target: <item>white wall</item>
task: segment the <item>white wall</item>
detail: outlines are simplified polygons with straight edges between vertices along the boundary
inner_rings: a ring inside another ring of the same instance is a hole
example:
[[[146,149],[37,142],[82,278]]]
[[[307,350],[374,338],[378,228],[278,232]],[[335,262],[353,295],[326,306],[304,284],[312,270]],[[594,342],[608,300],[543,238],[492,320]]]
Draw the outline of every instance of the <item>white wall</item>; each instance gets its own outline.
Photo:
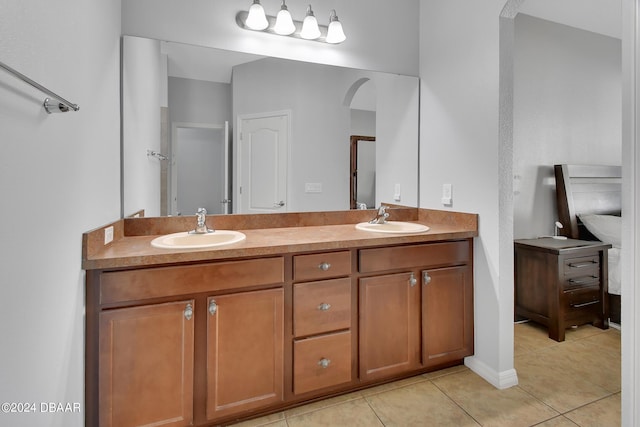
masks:
[[[122,87],[123,137],[127,142],[123,147],[123,181],[127,184],[123,196],[123,212],[126,217],[144,209],[145,216],[160,216],[160,184],[161,161],[154,157],[147,156],[147,150],[152,150],[161,154],[161,98],[162,88],[167,86],[166,77],[163,72],[162,59],[159,40],[133,37],[123,37],[122,45],[123,55],[122,77],[123,83]]]
[[[84,275],[81,269],[81,233],[120,217],[119,72],[120,1],[70,0],[63,2],[28,0],[18,2],[2,0],[0,4],[0,60],[80,106],[80,111],[47,116],[41,105],[45,96],[0,69],[0,126],[2,153],[0,157],[0,192],[3,198],[0,216],[0,402],[34,402],[40,411],[40,402],[81,403],[84,412]],[[48,426],[71,427],[84,425],[84,413],[0,414],[0,424],[15,427]]]
[[[513,170],[514,178],[514,238],[530,238],[552,234],[557,216],[553,165],[563,163],[621,165],[621,40],[520,14],[515,19],[514,104]]]
[[[461,0],[422,0],[420,4],[420,71],[421,83],[420,188],[420,203],[422,207],[479,213],[479,236],[474,243],[475,355],[465,362],[494,385],[504,387],[512,385],[517,381],[513,367],[513,276],[504,273],[508,268],[500,263],[500,189],[502,178],[499,173],[499,17],[506,0],[487,0],[479,3]],[[440,201],[444,182],[453,185],[453,205],[449,207],[442,206]]]
[[[262,55],[371,70],[392,72],[416,76],[418,71],[418,10],[419,0],[395,0],[392,5],[374,5],[368,0],[315,0],[312,5],[320,24],[327,25],[330,10],[335,8],[348,39],[340,45],[330,45],[244,30],[237,25],[235,19],[237,12],[248,9],[251,0],[212,1],[208,0],[190,0],[187,7],[183,0],[123,0],[123,17],[122,26],[124,34],[174,41]],[[301,21],[305,15],[308,2],[288,2],[287,6],[295,19]],[[274,16],[280,8],[281,0],[261,0],[268,15]]]

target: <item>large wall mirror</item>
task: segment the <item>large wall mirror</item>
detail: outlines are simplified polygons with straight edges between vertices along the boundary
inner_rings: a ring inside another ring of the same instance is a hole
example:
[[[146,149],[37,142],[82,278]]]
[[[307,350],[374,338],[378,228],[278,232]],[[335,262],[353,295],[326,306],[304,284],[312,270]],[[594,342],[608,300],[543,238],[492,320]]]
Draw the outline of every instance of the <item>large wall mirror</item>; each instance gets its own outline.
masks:
[[[205,207],[209,213],[263,213],[345,210],[352,207],[373,208],[381,203],[395,203],[410,206],[418,206],[418,172],[419,80],[415,77],[286,60],[124,35],[122,42],[123,215],[128,216],[141,211],[147,216],[170,215],[193,215],[197,207]],[[365,148],[354,160],[351,140],[354,135],[371,138],[365,155]],[[361,174],[355,182],[366,183],[359,188],[354,186],[354,173]]]

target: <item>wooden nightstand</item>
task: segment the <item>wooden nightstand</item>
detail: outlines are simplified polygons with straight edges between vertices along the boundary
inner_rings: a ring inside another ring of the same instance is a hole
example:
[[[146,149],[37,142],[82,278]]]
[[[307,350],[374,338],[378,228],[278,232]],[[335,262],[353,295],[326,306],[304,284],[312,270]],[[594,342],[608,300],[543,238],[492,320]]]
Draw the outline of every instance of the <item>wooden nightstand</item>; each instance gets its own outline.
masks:
[[[515,314],[547,326],[549,330],[549,337],[557,341],[564,341],[566,327],[590,323],[602,329],[607,329],[609,316],[607,296],[608,284],[607,251],[612,245],[599,242],[568,239],[539,238],[538,239],[515,240]]]

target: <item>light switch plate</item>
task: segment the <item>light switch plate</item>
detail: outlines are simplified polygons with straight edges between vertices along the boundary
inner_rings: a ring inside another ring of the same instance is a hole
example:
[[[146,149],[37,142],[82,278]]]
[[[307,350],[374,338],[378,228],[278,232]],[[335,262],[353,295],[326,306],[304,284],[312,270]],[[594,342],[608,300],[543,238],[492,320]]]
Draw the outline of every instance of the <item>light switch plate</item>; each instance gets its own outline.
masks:
[[[442,196],[441,203],[448,206],[452,205],[452,184],[443,184],[442,191]]]
[[[305,193],[321,193],[322,191],[322,183],[305,183]]]

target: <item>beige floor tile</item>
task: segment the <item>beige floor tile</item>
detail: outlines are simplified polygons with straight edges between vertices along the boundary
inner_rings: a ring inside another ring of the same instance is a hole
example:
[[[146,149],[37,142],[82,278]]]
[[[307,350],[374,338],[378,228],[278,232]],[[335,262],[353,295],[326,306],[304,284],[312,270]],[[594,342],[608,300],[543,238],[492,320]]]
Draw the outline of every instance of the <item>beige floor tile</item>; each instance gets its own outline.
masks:
[[[565,416],[573,421],[582,427],[600,427],[617,426],[621,425],[621,395],[618,393],[609,397],[592,403],[565,414]]]
[[[285,418],[291,417],[333,406],[346,402],[359,399],[363,397],[360,391],[350,393],[330,398],[325,399],[287,410],[285,412]]]
[[[366,397],[366,399],[386,427],[396,426],[479,426],[476,422],[456,404],[444,394],[430,381],[424,381],[415,384],[378,394]]]
[[[546,327],[534,322],[526,322],[524,323],[516,323],[514,326],[514,354],[516,355],[528,354],[535,351],[559,344],[548,337],[548,330]]]
[[[547,349],[537,354],[554,361],[554,367],[561,369],[565,372],[572,374],[585,379],[605,389],[611,393],[619,392],[621,389],[621,357],[613,351],[609,351],[597,342],[587,340],[568,341],[565,345]]]
[[[382,427],[383,425],[371,408],[363,398],[349,401],[340,404],[295,416],[287,418],[288,427],[340,426],[359,427]]]
[[[278,427],[286,427],[285,417],[283,412],[277,413],[258,418],[253,419],[238,423],[234,424],[233,423],[233,427],[257,427],[261,426]]]
[[[499,390],[471,371],[467,371],[435,379],[433,383],[484,427],[495,427],[502,426],[507,427],[530,426],[556,416],[560,414],[539,401],[518,387],[513,387],[503,390]]]
[[[563,413],[610,395],[609,391],[581,377],[574,372],[568,371],[558,366],[558,360],[552,355],[544,353],[537,353],[527,356],[523,356],[516,359],[515,364],[519,380],[519,386],[524,390],[559,412]]]
[[[439,370],[423,374],[422,378],[434,380],[433,379],[452,374],[465,371],[469,371],[469,368],[464,365],[458,365],[452,367]]]
[[[589,342],[611,351],[616,351],[619,355],[621,351],[621,331],[611,328],[602,333],[585,338],[582,342]]]
[[[603,333],[606,330],[603,330],[590,324],[580,325],[581,326],[571,328],[567,328],[565,332],[565,340],[568,341],[585,338]]]
[[[556,417],[536,425],[536,427],[575,427],[578,425],[573,422],[567,418],[563,416]]]
[[[392,390],[403,387],[413,384],[425,381],[427,380],[421,375],[416,376],[400,380],[384,384],[367,389],[362,390],[361,392],[363,396],[368,396],[378,394],[387,391]]]

